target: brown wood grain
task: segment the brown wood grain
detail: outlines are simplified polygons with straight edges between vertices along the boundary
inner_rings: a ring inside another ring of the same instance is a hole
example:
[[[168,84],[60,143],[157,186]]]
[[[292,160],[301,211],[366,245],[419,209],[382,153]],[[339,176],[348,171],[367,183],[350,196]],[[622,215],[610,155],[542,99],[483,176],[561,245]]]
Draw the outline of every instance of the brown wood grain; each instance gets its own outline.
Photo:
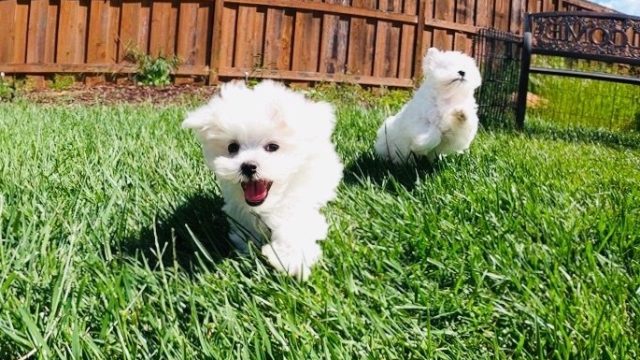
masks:
[[[252,68],[254,64],[252,53],[253,48],[254,20],[256,12],[256,8],[252,6],[241,6],[238,8],[237,23],[237,29],[242,29],[242,31],[236,31],[235,46],[234,66],[240,68]]]
[[[453,22],[454,18],[455,2],[454,0],[436,0],[435,5],[434,20],[440,20],[449,22]],[[433,46],[441,50],[452,50],[454,46],[454,33],[448,30],[436,29],[434,32]]]
[[[55,62],[58,21],[58,16],[60,9],[60,0],[54,0],[48,2],[47,23],[44,59],[44,63],[51,63]]]
[[[288,10],[279,8],[268,8],[267,10],[265,31],[263,67],[267,69],[291,70],[291,55],[293,47],[294,33],[294,28],[295,16],[292,10]]]
[[[526,7],[526,0],[512,0],[510,12],[510,20],[509,31],[513,33],[520,34],[522,33],[523,19],[524,10]]]
[[[208,64],[210,60],[213,31],[214,10],[217,2],[208,2],[200,2],[197,13],[196,30],[196,39],[195,44],[196,48],[194,54],[194,65],[204,65]],[[222,8],[220,8],[220,12],[222,12]]]
[[[47,38],[46,33],[47,27],[48,5],[47,0],[32,0],[30,3],[27,41],[28,45],[27,50],[27,63],[43,63],[45,56],[45,43]]]
[[[292,70],[297,71],[310,71],[315,72],[318,68],[319,53],[321,41],[321,18],[319,14],[309,11],[298,11],[295,16],[295,21],[292,62]]]
[[[350,28],[348,46],[347,73],[351,74],[362,75],[366,75],[363,65],[363,61],[366,54],[366,18],[353,17],[350,21]],[[366,0],[352,0],[352,7],[364,7],[366,4]]]
[[[179,7],[179,13],[176,50],[176,55],[179,59],[181,64],[191,65],[196,62],[197,41],[198,31],[197,27],[198,17],[198,10],[201,5],[197,2],[180,2]]]
[[[346,15],[354,17],[360,17],[374,19],[382,19],[390,21],[394,21],[410,23],[415,23],[415,16],[403,14],[391,14],[376,10],[376,0],[368,1],[364,0],[353,0],[350,6],[341,5],[336,3],[321,2],[315,1],[301,0],[225,0],[225,3],[230,3],[249,5],[263,5],[272,7],[287,8],[301,10],[316,11],[340,15]]]
[[[455,22],[458,24],[464,24],[473,25],[473,16],[475,1],[473,0],[457,0],[456,3]],[[456,31],[454,37],[454,48],[455,50],[467,53],[471,53],[472,49],[472,41],[470,37],[467,33],[460,31]]]
[[[235,54],[236,43],[235,39],[236,35],[235,29],[239,13],[239,6],[232,4],[224,4],[221,20],[221,34],[219,47],[220,51],[220,55],[219,67],[228,67],[235,66],[234,60]],[[214,51],[212,51],[212,57],[216,56]],[[216,19],[215,14],[214,15],[214,19]]]
[[[347,67],[347,73],[357,75],[363,75],[370,76],[373,71],[373,62],[375,38],[375,20],[364,18],[355,17],[351,19],[350,28]],[[376,2],[375,0],[353,0],[351,5],[360,9],[365,9],[371,11],[375,11]]]
[[[170,36],[175,36],[175,34],[169,34],[171,16],[172,14],[172,3],[169,1],[153,1],[151,11],[151,24],[149,50],[150,56],[167,56],[173,53],[173,51],[168,45]]]
[[[325,14],[323,18],[322,40],[321,44],[319,68],[321,72],[334,73],[344,73],[346,68],[347,47],[349,24],[348,19],[343,16],[332,14]],[[350,0],[327,0],[326,2],[330,4],[348,5]]]
[[[400,46],[401,24],[393,22],[394,23],[389,23],[385,33],[386,41],[386,48],[384,52],[384,66],[381,76],[388,77],[398,77],[399,56]],[[387,0],[386,9],[380,9],[392,13],[403,13],[402,1],[398,0]]]
[[[214,12],[208,16],[212,21],[210,44],[209,64],[210,68],[210,72],[208,80],[208,84],[211,85],[218,83],[219,79],[218,73],[222,61],[226,58],[226,54],[233,54],[233,49],[225,48],[223,42],[225,38],[223,33],[224,17],[226,13],[223,0],[215,0],[214,6],[212,10]]]
[[[9,0],[5,1],[0,1],[0,14],[5,14],[4,16],[6,28],[4,31],[0,31],[0,63],[10,63],[14,61],[14,40],[16,28],[15,21],[16,4],[18,0]]]
[[[511,2],[500,0],[496,0],[496,3],[494,17],[494,22],[493,26],[499,30],[504,31],[508,31],[510,24],[510,11],[509,7]]]
[[[99,1],[90,1],[90,21],[88,29],[87,54],[87,63],[106,63],[108,58],[108,53],[107,34],[109,30],[110,23],[109,12],[109,5],[107,2]]]
[[[414,26],[407,24],[403,24],[401,30],[401,36],[399,54],[398,77],[403,78],[410,79],[413,75],[414,45],[416,33],[419,26]],[[418,0],[405,0],[403,6],[403,12],[407,14],[417,14],[418,8]]]
[[[118,61],[122,61],[126,57],[128,52],[134,49],[138,49],[142,48],[139,36],[141,32],[140,25],[141,11],[141,4],[138,2],[130,2],[126,1],[122,3],[121,11],[122,15],[119,36],[119,54]]]
[[[253,67],[260,67],[260,68],[264,66],[264,35],[265,29],[266,11],[266,7],[262,6],[257,6],[253,20],[253,34],[251,40],[251,58]]]

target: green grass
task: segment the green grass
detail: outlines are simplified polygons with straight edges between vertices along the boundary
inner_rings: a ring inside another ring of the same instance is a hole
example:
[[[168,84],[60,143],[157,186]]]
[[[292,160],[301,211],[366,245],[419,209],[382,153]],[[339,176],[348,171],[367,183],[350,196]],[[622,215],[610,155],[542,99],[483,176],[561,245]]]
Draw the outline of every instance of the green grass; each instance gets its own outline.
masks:
[[[347,169],[338,199],[325,210],[331,225],[324,258],[306,284],[272,271],[258,256],[230,257],[216,182],[205,167],[195,136],[178,128],[186,109],[179,106],[41,106],[22,103],[0,104],[0,357],[123,359],[253,358],[258,359],[330,359],[537,358],[541,359],[638,358],[640,352],[640,151],[615,135],[601,136],[585,133],[557,133],[542,126],[531,126],[525,134],[482,130],[468,155],[449,158],[432,167],[390,167],[373,159],[371,148],[376,126],[399,101],[389,100],[382,106],[340,97],[340,92],[315,94],[341,103],[335,140]]]

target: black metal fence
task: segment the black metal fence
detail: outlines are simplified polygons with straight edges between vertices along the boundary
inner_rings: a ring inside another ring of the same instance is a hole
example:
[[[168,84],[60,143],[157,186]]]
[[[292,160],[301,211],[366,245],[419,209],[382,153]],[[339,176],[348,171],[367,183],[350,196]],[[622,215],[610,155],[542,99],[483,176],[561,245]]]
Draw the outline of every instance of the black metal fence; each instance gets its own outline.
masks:
[[[516,101],[520,69],[520,62],[522,50],[522,37],[513,34],[492,29],[481,29],[474,40],[474,53],[483,78],[483,83],[477,95],[479,107],[478,112],[482,125],[499,126],[510,126],[515,123],[516,109]]]
[[[622,83],[618,79],[640,79],[640,67],[635,65],[543,55],[534,55],[530,60],[531,74],[527,74],[527,92],[520,95],[524,97],[526,106],[518,105],[518,96],[523,54],[523,37],[491,29],[482,29],[474,39],[474,53],[483,77],[483,83],[477,94],[479,116],[483,125],[503,127],[523,126],[517,122],[518,109],[523,117],[526,110],[528,121],[543,122],[556,127],[587,127],[618,131],[640,131],[640,86]]]
[[[637,69],[640,65],[640,18],[622,14],[609,14],[586,12],[553,12],[547,13],[526,14],[525,21],[516,124],[519,128],[523,128],[528,105],[527,98],[533,88],[545,98],[535,112],[540,113],[553,122],[584,125],[612,130],[634,130],[640,126],[640,80]],[[545,76],[554,76],[546,80]]]
[[[549,123],[561,127],[572,127],[595,128],[613,131],[640,131],[640,86],[612,81],[543,74],[530,74],[528,87],[530,96],[535,96],[536,102],[527,104],[527,122],[534,121]],[[533,60],[533,66],[578,73],[619,76],[625,76],[633,77],[640,69],[629,66],[593,61],[574,60],[563,58],[537,55]]]

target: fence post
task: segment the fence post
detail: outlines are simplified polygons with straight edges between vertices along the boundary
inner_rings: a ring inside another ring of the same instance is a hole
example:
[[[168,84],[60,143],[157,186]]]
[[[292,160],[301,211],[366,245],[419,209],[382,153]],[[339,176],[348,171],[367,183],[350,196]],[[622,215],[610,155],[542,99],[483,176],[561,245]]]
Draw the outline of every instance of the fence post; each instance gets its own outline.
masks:
[[[222,24],[224,4],[224,0],[215,0],[213,21],[212,28],[212,38],[210,63],[208,84],[210,85],[217,84],[219,80],[219,70],[220,66],[221,52],[227,50],[221,48],[220,45],[223,33]]]
[[[417,82],[421,80],[423,75],[422,72],[422,62],[424,54],[423,55],[424,37],[425,18],[426,8],[426,0],[420,0],[418,4],[418,12],[416,30],[416,41],[414,55],[414,82]]]
[[[527,26],[523,38],[523,46],[522,51],[518,93],[516,115],[516,125],[519,130],[523,130],[526,112],[528,88],[529,78],[530,64],[532,52],[532,35]]]

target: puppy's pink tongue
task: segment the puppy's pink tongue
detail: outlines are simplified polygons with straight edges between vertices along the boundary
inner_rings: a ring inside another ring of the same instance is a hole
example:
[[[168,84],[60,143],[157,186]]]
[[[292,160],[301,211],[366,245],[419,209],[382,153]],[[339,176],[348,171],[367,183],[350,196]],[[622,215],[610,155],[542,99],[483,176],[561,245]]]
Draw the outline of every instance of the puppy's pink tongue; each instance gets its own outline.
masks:
[[[261,181],[250,181],[242,184],[246,201],[253,203],[258,203],[264,201],[268,194],[268,182],[259,180]]]

